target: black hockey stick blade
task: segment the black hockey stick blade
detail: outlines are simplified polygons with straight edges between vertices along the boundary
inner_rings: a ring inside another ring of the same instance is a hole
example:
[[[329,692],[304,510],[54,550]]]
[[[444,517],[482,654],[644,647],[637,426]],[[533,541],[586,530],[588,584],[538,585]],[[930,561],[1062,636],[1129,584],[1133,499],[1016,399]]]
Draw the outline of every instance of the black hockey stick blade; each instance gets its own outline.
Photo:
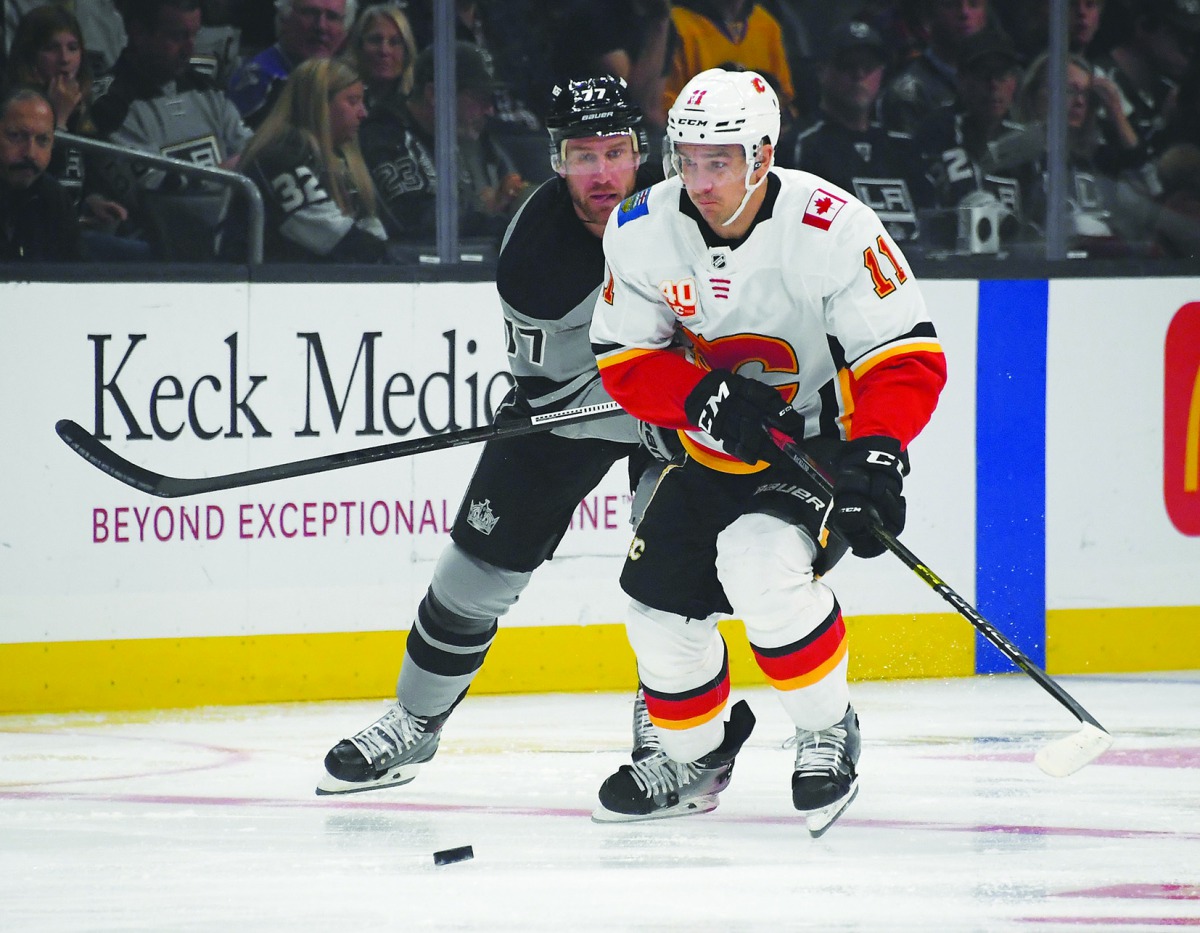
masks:
[[[1078,732],[1053,741],[1039,749],[1034,759],[1043,772],[1056,777],[1064,777],[1079,770],[1098,757],[1112,745],[1114,739],[1100,723],[1048,674],[1027,656],[976,609],[957,593],[892,534],[876,522],[872,530],[877,539],[923,580],[1012,662],[1074,715],[1083,726]],[[830,480],[797,444],[775,438],[777,445],[831,499],[834,489]]]
[[[564,423],[597,419],[621,413],[621,408],[615,401],[561,411],[551,412],[447,434],[435,435],[326,455],[233,473],[204,477],[186,478],[163,475],[133,463],[111,450],[76,422],[65,418],[56,422],[56,432],[68,446],[98,469],[125,484],[148,494],[164,498],[177,498],[260,484],[491,440],[544,431]]]

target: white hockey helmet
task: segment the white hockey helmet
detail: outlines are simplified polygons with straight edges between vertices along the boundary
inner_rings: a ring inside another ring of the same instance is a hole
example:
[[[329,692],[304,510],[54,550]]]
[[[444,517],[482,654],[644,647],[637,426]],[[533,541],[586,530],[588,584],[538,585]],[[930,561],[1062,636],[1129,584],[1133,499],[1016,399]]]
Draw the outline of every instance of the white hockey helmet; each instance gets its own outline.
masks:
[[[781,119],[778,98],[770,83],[758,73],[751,71],[729,71],[715,67],[696,75],[683,88],[668,112],[664,172],[669,175],[680,170],[676,149],[677,144],[742,145],[747,165],[745,182],[746,194],[738,208],[723,225],[732,224],[744,210],[752,192],[765,180],[766,174],[756,183],[751,182],[752,175],[762,165],[761,150],[764,141],[772,145],[771,162],[780,133]]]
[[[683,88],[667,115],[667,139],[671,151],[677,143],[705,143],[713,145],[742,144],[748,164],[757,162],[761,143],[765,139],[774,146],[779,140],[781,119],[778,98],[771,86],[761,75],[752,71],[728,71],[715,67],[696,75]]]

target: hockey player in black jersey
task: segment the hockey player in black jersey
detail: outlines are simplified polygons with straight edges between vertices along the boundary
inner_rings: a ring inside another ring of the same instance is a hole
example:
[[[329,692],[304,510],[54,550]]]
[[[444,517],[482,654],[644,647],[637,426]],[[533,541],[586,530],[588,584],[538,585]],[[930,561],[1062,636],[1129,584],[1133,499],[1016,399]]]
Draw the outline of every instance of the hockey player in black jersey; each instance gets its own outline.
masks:
[[[435,754],[443,726],[480,669],[503,616],[525,588],[535,570],[554,553],[576,507],[620,459],[629,458],[631,486],[654,461],[639,442],[639,423],[623,414],[611,418],[559,427],[550,432],[492,441],[485,446],[454,523],[451,542],[441,556],[410,631],[397,685],[397,701],[379,720],[334,747],[327,755],[318,794],[353,792],[408,783]],[[556,86],[548,119],[552,164],[557,174],[531,196],[509,226],[499,255],[497,282],[516,387],[498,416],[559,410],[611,401],[602,385],[590,345],[588,326],[605,277],[601,237],[608,217],[622,201],[657,178],[643,164],[648,146],[640,110],[633,104],[624,81],[605,75]],[[646,721],[641,703],[635,705],[635,735]]]

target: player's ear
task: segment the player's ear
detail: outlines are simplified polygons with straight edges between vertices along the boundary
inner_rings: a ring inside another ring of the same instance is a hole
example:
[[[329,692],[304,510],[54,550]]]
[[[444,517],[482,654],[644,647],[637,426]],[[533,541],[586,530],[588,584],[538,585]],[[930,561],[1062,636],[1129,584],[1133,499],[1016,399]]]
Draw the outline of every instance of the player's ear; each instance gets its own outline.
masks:
[[[768,172],[772,162],[773,154],[773,146],[770,142],[765,142],[760,145],[754,165],[754,172],[753,181],[756,183]]]

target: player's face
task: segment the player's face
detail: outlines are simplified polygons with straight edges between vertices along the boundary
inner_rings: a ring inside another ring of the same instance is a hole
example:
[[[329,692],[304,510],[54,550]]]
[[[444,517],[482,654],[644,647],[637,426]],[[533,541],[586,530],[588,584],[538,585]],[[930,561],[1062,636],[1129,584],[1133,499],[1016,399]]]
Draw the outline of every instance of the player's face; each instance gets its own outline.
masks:
[[[48,84],[56,78],[61,77],[72,79],[76,78],[82,62],[81,41],[71,31],[61,31],[56,33],[38,50],[35,60],[35,69],[40,79]]]
[[[42,99],[16,101],[10,104],[6,113],[0,121],[0,180],[15,189],[28,189],[48,167],[53,144],[53,134],[55,123],[53,111]]]
[[[404,38],[395,23],[385,15],[377,16],[362,36],[362,59],[369,79],[376,81],[391,81],[402,73],[407,63],[408,51]]]
[[[730,218],[740,205],[746,192],[747,165],[743,148],[739,145],[713,145],[687,143],[676,145],[673,160],[674,167],[681,176],[689,198],[706,221],[714,229]]]
[[[341,146],[355,138],[360,125],[367,113],[364,103],[364,88],[362,82],[356,82],[339,91],[330,101],[330,124],[332,140],[335,146]]]
[[[603,226],[614,208],[623,200],[631,195],[635,189],[638,158],[630,135],[623,134],[615,136],[588,137],[567,140],[558,171],[565,179],[576,214],[587,224]]]

